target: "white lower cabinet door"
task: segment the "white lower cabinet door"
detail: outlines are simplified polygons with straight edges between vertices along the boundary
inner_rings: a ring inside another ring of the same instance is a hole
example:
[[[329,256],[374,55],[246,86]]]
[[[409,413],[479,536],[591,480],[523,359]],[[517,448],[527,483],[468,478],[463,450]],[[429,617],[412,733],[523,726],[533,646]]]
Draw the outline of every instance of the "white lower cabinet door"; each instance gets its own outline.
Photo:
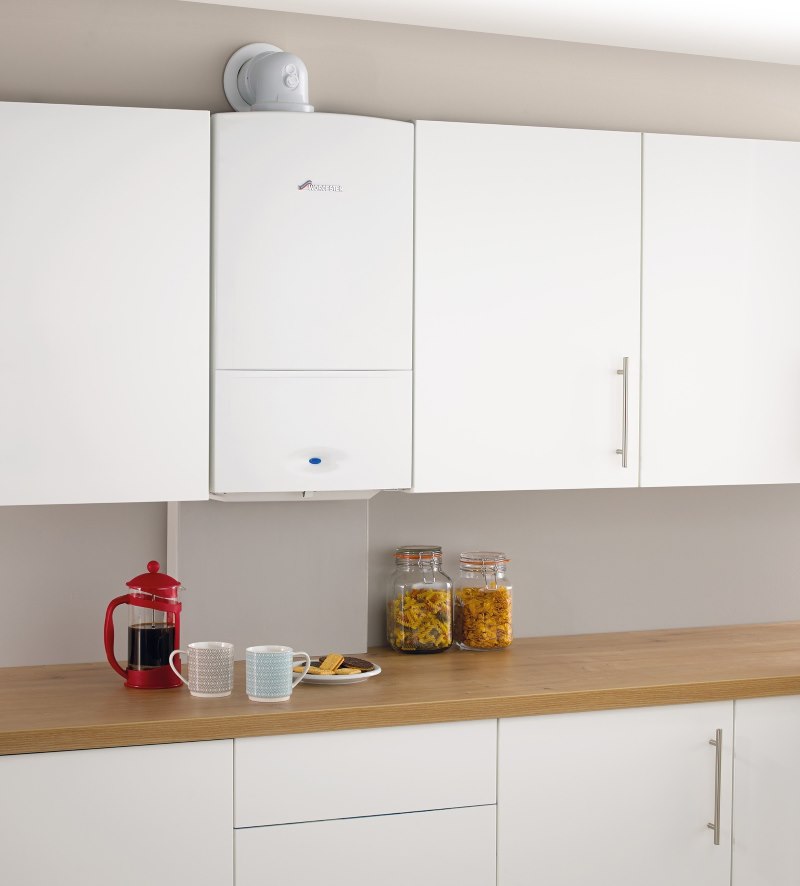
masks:
[[[733,829],[733,886],[797,886],[800,880],[800,698],[795,696],[737,701],[735,705],[735,730]]]
[[[295,886],[341,882],[350,886],[427,884],[463,886],[493,886],[496,882],[496,806],[475,807],[244,829],[236,831],[236,886],[262,886],[267,883]]]
[[[156,884],[191,884],[195,886],[231,886],[233,880],[232,775],[232,741],[211,741],[139,747],[63,752],[0,757],[0,882],[17,886],[146,886]]]
[[[728,886],[730,879],[731,753],[733,702],[713,703],[506,719],[500,720],[498,790],[498,886]],[[718,793],[719,844],[715,844],[715,831],[707,826],[714,823]],[[716,736],[721,729],[720,748],[709,744]],[[717,750],[722,754],[717,776]]]

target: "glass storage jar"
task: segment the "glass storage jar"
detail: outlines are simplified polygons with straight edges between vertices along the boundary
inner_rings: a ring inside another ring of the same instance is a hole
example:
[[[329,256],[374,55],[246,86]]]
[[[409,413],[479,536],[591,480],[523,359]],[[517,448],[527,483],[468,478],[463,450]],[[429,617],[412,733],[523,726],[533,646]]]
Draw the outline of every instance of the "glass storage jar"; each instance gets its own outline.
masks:
[[[454,638],[459,648],[469,650],[484,650],[506,648],[512,643],[512,588],[507,571],[508,558],[503,552],[462,552],[460,559],[460,575],[456,582],[454,608]]]
[[[453,639],[452,621],[453,613],[452,580],[441,570],[442,548],[437,546],[406,546],[395,549],[395,570],[390,583],[387,605],[387,637],[389,645],[397,651],[412,653],[432,653],[444,651],[452,645]]]

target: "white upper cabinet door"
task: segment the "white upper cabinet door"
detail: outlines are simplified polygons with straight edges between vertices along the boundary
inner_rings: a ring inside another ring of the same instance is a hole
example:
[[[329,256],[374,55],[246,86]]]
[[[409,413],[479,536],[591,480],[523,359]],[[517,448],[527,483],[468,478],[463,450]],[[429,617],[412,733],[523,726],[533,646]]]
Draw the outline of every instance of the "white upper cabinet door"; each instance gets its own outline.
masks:
[[[1,103],[0,114],[0,505],[202,499],[208,497],[209,197],[209,115],[205,112],[33,104]]]
[[[340,114],[274,112],[218,114],[213,117],[214,163],[215,368],[251,370],[411,370],[413,210],[413,127],[410,123]]]
[[[644,486],[800,483],[800,148],[799,143],[647,134],[644,138],[642,450],[641,481]]]
[[[733,702],[714,703],[502,719],[499,728],[498,802],[498,886],[583,886],[730,886],[731,840],[731,779]],[[709,824],[719,823],[719,843]],[[717,731],[721,730],[722,743],[712,747]],[[751,881],[742,886],[768,886]],[[714,817],[719,795],[719,818]]]
[[[414,490],[423,492],[477,490],[618,487],[638,485],[638,420],[641,138],[640,134],[509,126],[422,122],[417,124],[416,222]],[[627,356],[627,469],[616,450],[623,448],[623,361]]]
[[[735,702],[735,720],[736,738],[734,764],[735,795],[734,800],[733,886],[796,886],[800,881],[800,761],[800,696],[752,699]]]

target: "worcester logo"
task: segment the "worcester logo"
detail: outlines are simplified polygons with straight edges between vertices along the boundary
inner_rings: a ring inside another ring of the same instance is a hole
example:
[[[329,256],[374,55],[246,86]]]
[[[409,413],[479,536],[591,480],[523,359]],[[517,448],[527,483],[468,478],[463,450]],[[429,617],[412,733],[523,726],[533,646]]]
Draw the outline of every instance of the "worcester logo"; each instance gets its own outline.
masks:
[[[307,180],[298,186],[298,190],[303,191],[316,191],[339,192],[343,192],[343,186],[339,185],[323,184],[315,183],[311,180]]]

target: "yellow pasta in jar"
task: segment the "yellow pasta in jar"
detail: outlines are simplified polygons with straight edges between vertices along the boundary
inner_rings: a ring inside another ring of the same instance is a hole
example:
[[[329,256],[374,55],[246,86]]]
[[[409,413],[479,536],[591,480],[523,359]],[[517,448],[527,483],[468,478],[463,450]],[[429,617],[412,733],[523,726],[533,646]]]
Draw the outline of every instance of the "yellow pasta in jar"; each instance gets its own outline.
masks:
[[[449,590],[426,587],[412,587],[389,601],[387,617],[387,635],[390,644],[395,650],[409,652],[436,652],[449,648],[452,643],[452,627],[451,594]]]
[[[459,646],[470,649],[491,649],[504,648],[510,645],[512,640],[512,601],[510,588],[502,585],[496,585],[492,587],[462,587],[457,590],[455,600],[455,639]]]

